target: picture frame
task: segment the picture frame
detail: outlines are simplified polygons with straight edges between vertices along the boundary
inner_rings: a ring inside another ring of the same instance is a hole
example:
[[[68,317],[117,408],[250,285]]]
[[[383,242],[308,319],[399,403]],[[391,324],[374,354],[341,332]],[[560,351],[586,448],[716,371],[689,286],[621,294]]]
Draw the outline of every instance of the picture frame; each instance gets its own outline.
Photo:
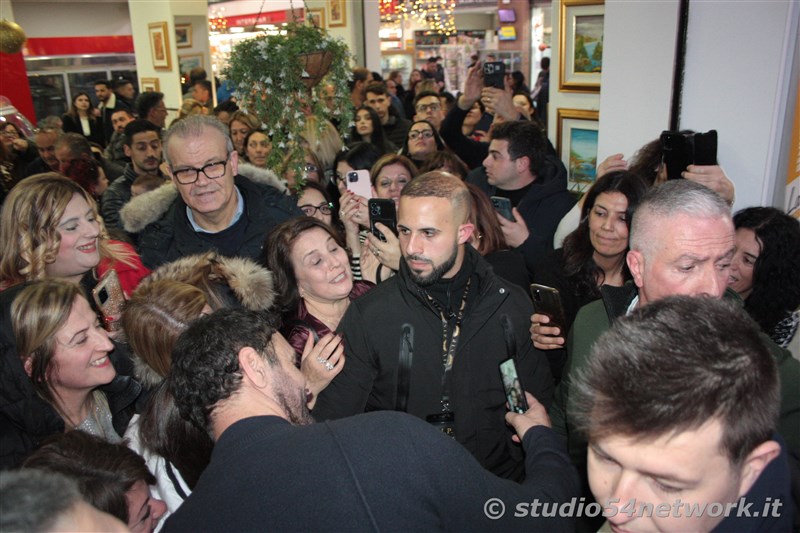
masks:
[[[568,188],[572,191],[584,192],[596,181],[596,176],[599,121],[599,111],[593,110],[571,109],[557,108],[557,154],[568,170]]]
[[[183,74],[187,73],[196,67],[204,67],[204,55],[201,53],[197,53],[193,54],[189,54],[179,55],[178,59],[179,63],[180,73]]]
[[[154,69],[169,71],[172,69],[171,58],[171,53],[167,28],[168,28],[167,21],[163,21],[148,24],[149,38]]]
[[[160,92],[160,83],[158,78],[140,78],[140,92]]]
[[[329,26],[332,27],[346,27],[346,0],[327,0],[327,7]]]
[[[175,24],[175,30],[176,48],[188,48],[192,46],[193,42],[192,25],[190,24]]]
[[[321,29],[326,29],[325,19],[325,9],[321,8],[317,9],[308,9],[308,15],[311,19],[310,23],[317,27]]]
[[[600,92],[602,65],[604,9],[604,0],[562,0],[560,6],[560,55],[559,90],[565,92]]]

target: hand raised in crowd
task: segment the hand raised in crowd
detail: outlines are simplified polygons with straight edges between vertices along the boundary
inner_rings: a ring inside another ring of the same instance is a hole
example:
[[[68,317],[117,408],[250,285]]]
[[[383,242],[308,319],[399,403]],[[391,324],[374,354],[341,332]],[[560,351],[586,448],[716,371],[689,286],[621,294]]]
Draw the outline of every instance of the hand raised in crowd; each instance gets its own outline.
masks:
[[[501,227],[504,236],[507,243],[510,247],[515,248],[524,243],[528,238],[531,235],[524,220],[516,207],[511,209],[516,222],[508,220],[503,216],[497,213],[496,215]]]
[[[22,138],[17,138],[12,141],[12,148],[19,152],[25,152],[28,148],[29,144],[27,140]]]
[[[312,333],[310,333],[305,345],[301,359],[301,364],[300,368],[307,381],[307,386],[312,395],[308,403],[309,410],[313,408],[318,395],[343,369],[345,362],[345,358],[342,338],[334,333],[330,333],[322,337],[315,345]]]
[[[463,93],[458,100],[459,107],[463,110],[469,110],[481,97],[483,86],[483,72],[481,62],[478,62],[468,70]]]
[[[481,98],[489,113],[493,114],[495,118],[499,118],[505,121],[514,121],[519,119],[520,115],[513,103],[513,90],[510,85],[508,78],[505,79],[505,87],[503,90],[492,87],[483,87]]]
[[[375,226],[386,237],[386,243],[372,234],[368,234],[365,244],[365,249],[370,253],[377,257],[381,264],[395,271],[399,269],[401,253],[399,240],[390,229],[378,221]]]
[[[367,210],[367,200],[361,196],[347,190],[340,197],[340,208],[339,217],[345,228],[346,244],[349,249],[355,254],[356,250],[360,252],[361,245],[358,236],[361,226],[368,223]]]
[[[521,440],[529,429],[535,426],[541,425],[550,428],[551,424],[549,417],[544,406],[532,395],[526,391],[525,395],[529,408],[525,413],[517,413],[510,411],[506,413],[505,418],[506,422],[513,427],[516,433],[511,439],[515,442],[521,442]]]
[[[609,156],[600,163],[597,168],[596,177],[599,178],[608,173],[612,172],[628,170],[628,161],[625,160],[622,152]]]
[[[733,184],[727,176],[721,166],[717,165],[689,165],[686,170],[681,174],[683,178],[690,180],[703,185],[713,190],[730,204],[733,204],[735,197],[735,188]]]
[[[540,350],[551,350],[563,348],[565,340],[561,335],[560,327],[549,327],[544,325],[550,322],[550,317],[546,315],[534,313],[530,318],[531,324],[530,330],[531,338],[534,347]]]

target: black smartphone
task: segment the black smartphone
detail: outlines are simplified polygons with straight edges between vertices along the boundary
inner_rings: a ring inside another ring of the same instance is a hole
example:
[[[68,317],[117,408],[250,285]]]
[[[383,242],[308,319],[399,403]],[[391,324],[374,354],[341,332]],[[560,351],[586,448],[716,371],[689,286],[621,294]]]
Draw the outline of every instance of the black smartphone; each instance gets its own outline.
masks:
[[[386,242],[387,240],[382,232],[375,227],[375,224],[379,222],[389,228],[397,236],[397,220],[395,202],[391,199],[384,199],[372,198],[368,200],[368,207],[371,233],[381,240]]]
[[[499,60],[494,62],[487,62],[483,64],[484,82],[484,87],[493,87],[503,90],[505,87],[505,64]]]
[[[715,129],[704,133],[687,133],[676,131],[663,131],[661,135],[662,160],[666,167],[668,179],[682,179],[681,173],[691,164],[700,165],[717,165],[717,133]]]
[[[499,365],[501,376],[506,397],[509,406],[509,410],[518,413],[525,413],[529,407],[521,384],[518,376],[514,360],[508,358]]]
[[[492,204],[495,210],[505,218],[513,222],[517,222],[514,216],[513,217],[511,202],[508,198],[505,198],[496,196],[492,196],[491,199]]]
[[[532,296],[535,313],[545,315],[549,317],[551,321],[545,326],[550,327],[559,327],[561,331],[561,336],[565,336],[567,332],[565,330],[566,321],[561,300],[559,291],[554,288],[538,284],[530,284],[530,291]]]

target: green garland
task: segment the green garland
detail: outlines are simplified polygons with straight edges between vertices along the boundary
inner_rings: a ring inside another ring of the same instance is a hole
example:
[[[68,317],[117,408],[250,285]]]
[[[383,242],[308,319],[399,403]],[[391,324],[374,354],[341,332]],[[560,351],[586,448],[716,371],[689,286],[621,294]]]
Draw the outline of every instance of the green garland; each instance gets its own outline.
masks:
[[[284,161],[287,156],[296,173],[298,185],[304,185],[303,150],[299,141],[306,124],[306,114],[316,115],[319,134],[325,121],[334,119],[344,126],[342,131],[349,131],[353,121],[353,108],[349,95],[348,82],[352,77],[350,52],[343,40],[332,38],[326,31],[315,26],[292,21],[280,35],[260,35],[235,45],[223,75],[234,84],[234,92],[242,109],[255,115],[264,123],[272,144],[272,150],[267,159],[267,167],[277,171],[284,168]],[[323,80],[309,91],[302,79],[309,76],[303,69],[303,54],[326,50],[333,55],[329,71]],[[334,87],[333,110],[326,105],[322,92],[328,83]]]

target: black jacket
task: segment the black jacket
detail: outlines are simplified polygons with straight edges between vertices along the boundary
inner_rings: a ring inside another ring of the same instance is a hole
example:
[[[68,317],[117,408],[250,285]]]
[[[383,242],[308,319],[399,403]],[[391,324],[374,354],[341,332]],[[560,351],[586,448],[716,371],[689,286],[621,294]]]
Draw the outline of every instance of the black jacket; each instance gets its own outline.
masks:
[[[537,173],[536,179],[517,207],[525,221],[530,232],[529,238],[516,249],[524,258],[529,271],[533,271],[535,265],[552,247],[554,235],[560,221],[576,202],[575,198],[567,189],[567,172],[562,162],[554,155],[546,154],[544,163]],[[495,195],[497,188],[489,184],[484,167],[479,167],[468,175],[467,182],[475,184],[489,196]]]
[[[64,422],[52,406],[38,396],[24,370],[22,362],[16,351],[16,345],[11,325],[10,311],[13,300],[26,285],[21,284],[0,292],[0,469],[16,468],[39,444],[44,438],[64,431]],[[122,436],[135,410],[135,403],[141,393],[141,386],[129,376],[118,374],[111,383],[100,388],[105,393],[112,415],[115,432]],[[109,355],[118,372],[123,365],[119,355],[121,350],[117,349]]]
[[[98,144],[102,147],[105,147],[106,141],[103,131],[103,127],[100,121],[93,117],[89,119],[90,133],[88,136],[84,134],[80,119],[76,119],[68,114],[62,115],[63,129],[65,133],[69,132],[78,133],[85,136],[89,142],[94,142]]]
[[[210,244],[199,237],[192,227],[186,215],[186,205],[179,194],[160,219],[148,225],[140,232],[138,250],[144,264],[152,270],[163,264],[185,256],[199,254],[210,250]],[[242,176],[235,176],[235,183],[244,198],[244,212],[241,217],[246,218],[246,227],[242,245],[238,249],[237,256],[259,260],[264,240],[269,231],[282,222],[294,217],[303,215],[291,197],[285,195],[273,187],[254,182]]]
[[[451,387],[451,409],[455,414],[455,436],[485,467],[501,477],[520,480],[525,471],[520,447],[511,441],[512,431],[505,422],[506,401],[498,364],[508,358],[502,323],[503,315],[510,320],[516,347],[516,363],[522,386],[546,406],[550,405],[554,386],[546,358],[533,351],[528,328],[533,304],[520,288],[496,276],[486,262],[471,247],[465,246],[465,262],[472,261],[474,265],[473,281],[462,325],[453,365]],[[441,412],[442,376],[442,327],[439,313],[419,294],[417,285],[411,280],[407,266],[402,261],[399,273],[356,300],[349,307],[339,326],[344,339],[347,362],[343,370],[320,395],[314,409],[314,416],[319,420],[344,417],[367,411],[396,409],[398,358],[405,323],[413,326],[413,361],[411,365],[407,412],[421,418]]]

